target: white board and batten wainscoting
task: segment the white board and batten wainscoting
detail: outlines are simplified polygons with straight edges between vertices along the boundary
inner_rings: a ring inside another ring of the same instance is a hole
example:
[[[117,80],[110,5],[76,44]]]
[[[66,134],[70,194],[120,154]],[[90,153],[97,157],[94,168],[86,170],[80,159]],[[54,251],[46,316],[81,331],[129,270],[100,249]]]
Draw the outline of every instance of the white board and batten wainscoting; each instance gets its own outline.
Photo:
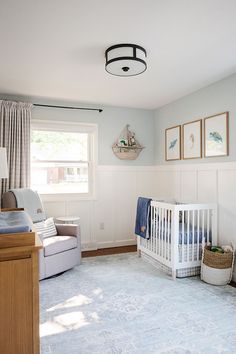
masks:
[[[232,243],[236,248],[236,162],[224,162],[222,163],[211,163],[150,166],[107,166],[101,165],[97,167],[96,188],[96,196],[94,200],[78,200],[70,198],[55,200],[43,197],[45,208],[48,216],[75,215],[80,216],[81,223],[82,245],[84,250],[135,244],[134,227],[137,197],[144,196],[163,198],[173,198],[181,202],[218,203],[218,226],[219,244],[226,244]],[[236,281],[236,268],[233,275]]]

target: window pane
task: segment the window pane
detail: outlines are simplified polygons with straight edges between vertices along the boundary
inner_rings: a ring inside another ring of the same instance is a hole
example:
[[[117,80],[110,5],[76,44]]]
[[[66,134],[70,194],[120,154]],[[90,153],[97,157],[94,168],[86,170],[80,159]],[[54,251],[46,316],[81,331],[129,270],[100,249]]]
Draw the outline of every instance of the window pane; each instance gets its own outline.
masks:
[[[47,131],[33,130],[32,134],[31,153],[33,161],[64,161],[88,161],[88,133],[80,133],[52,131]]]
[[[38,130],[32,130],[31,153],[31,184],[32,188],[43,194],[72,193],[89,193],[89,168],[88,155],[89,133],[71,132],[50,131]]]
[[[82,163],[76,164],[70,163],[48,162],[34,163],[33,161],[32,166],[31,177],[33,190],[34,189],[44,194],[65,193],[88,193],[88,163]]]

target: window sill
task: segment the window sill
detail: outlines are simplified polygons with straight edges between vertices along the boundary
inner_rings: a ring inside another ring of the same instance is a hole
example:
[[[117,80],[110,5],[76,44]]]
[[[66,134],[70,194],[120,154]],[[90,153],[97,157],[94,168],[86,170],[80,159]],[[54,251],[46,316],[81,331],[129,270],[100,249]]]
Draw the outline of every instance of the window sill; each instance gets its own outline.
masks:
[[[97,199],[95,195],[91,195],[85,194],[87,195],[69,193],[55,194],[41,194],[39,193],[42,200],[43,201],[48,202],[52,202],[59,201],[57,202],[63,201],[67,202],[68,201],[94,201]]]

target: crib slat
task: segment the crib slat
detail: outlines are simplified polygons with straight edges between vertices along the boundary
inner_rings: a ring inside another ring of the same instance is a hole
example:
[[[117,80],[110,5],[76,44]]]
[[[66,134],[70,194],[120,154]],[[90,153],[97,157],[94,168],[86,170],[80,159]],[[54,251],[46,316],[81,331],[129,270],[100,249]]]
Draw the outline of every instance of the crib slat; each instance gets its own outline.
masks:
[[[164,259],[165,257],[165,241],[164,243],[165,237],[165,231],[166,215],[166,209],[164,209],[163,214],[164,214],[163,221],[163,235],[162,240],[163,244],[162,255]]]
[[[167,229],[167,260],[170,260],[170,210],[168,210],[167,213],[167,226],[168,224]]]
[[[199,261],[199,235],[200,237],[199,231],[200,217],[199,213],[200,215],[200,211],[198,209],[197,211],[197,256],[196,260]]]
[[[153,234],[151,233],[150,237],[149,241],[150,240],[149,244],[150,244],[151,251],[152,251],[153,239]]]
[[[184,262],[184,236],[185,232],[184,228],[185,224],[184,226],[185,211],[183,209],[182,214],[182,249],[181,258],[181,262]]]
[[[166,246],[167,246],[166,242],[166,238],[167,224],[167,209],[165,209],[164,214],[165,215],[164,218],[164,241],[163,239],[164,243],[164,251],[163,255],[166,260]]]
[[[165,258],[166,254],[166,247],[165,238],[166,234],[165,236],[166,232],[166,217],[167,217],[166,213],[166,209],[164,209],[164,216],[163,225],[164,223],[163,228],[164,226],[163,233],[163,258]]]
[[[160,245],[161,239],[160,241],[161,237],[161,222],[162,214],[162,210],[163,209],[159,208],[159,213],[158,228],[158,255],[160,255]]]
[[[157,216],[158,218],[157,211],[157,207],[155,206],[153,210],[153,215],[154,219],[153,221],[154,227],[153,232],[153,236],[155,240],[155,245],[157,241]]]
[[[189,237],[190,221],[190,212],[188,209],[187,214],[187,261],[188,263],[190,259],[189,258]]]
[[[202,217],[202,239],[204,237],[205,239],[205,210],[203,210],[202,213],[203,214]],[[207,240],[204,241],[207,242]]]
[[[160,209],[158,206],[157,211],[156,226],[156,248],[158,253],[158,239],[159,239],[158,235],[160,226],[159,224],[160,220]]]
[[[207,243],[211,242],[210,241],[209,236],[209,232],[210,218],[210,211],[208,208],[207,213]]]
[[[211,240],[212,246],[214,242],[213,237],[213,228],[214,230],[213,221],[213,210],[210,210],[210,231],[209,238],[211,233]]]
[[[163,207],[162,214],[162,228],[161,243],[161,255],[163,259],[164,257],[164,233],[165,217],[165,210]]]
[[[194,261],[194,254],[195,238],[195,212],[193,209],[192,214],[192,261]]]
[[[163,217],[164,211],[162,207],[161,209],[161,228],[160,243],[161,241],[160,250],[160,255],[162,258],[162,251],[163,243],[162,239],[163,233]]]
[[[152,205],[151,210],[151,231],[150,229],[151,233],[150,237],[155,237],[153,236],[154,234],[155,220],[154,208]]]
[[[161,253],[161,235],[162,219],[162,210],[160,207],[159,212],[159,225],[160,223],[159,228],[158,243],[159,243],[158,252],[159,256]]]
[[[165,224],[165,210],[163,207],[163,211],[162,226],[162,239],[161,237],[162,243],[162,258],[164,258],[164,240]]]
[[[148,241],[148,249],[150,247],[152,242],[153,235],[151,232],[151,234]]]

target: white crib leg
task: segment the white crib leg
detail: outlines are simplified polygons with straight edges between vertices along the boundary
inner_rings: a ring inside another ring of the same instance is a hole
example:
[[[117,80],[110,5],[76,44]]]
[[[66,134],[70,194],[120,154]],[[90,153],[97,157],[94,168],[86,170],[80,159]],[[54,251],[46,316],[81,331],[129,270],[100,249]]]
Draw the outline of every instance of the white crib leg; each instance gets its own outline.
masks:
[[[137,240],[137,256],[140,257],[141,257],[140,242],[140,238],[138,235]]]
[[[176,280],[176,270],[173,270],[172,268],[172,279],[175,280]]]

